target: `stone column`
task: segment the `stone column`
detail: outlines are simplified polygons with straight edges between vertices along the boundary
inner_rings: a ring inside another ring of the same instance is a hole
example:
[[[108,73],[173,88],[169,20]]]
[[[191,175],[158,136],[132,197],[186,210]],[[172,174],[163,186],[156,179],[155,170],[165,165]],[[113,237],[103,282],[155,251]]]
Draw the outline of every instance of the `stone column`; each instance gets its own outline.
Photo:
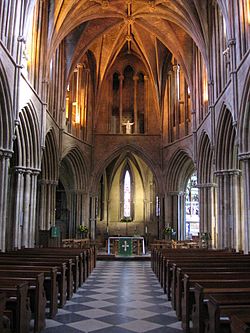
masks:
[[[37,192],[37,177],[39,173],[39,171],[33,170],[31,176],[31,186],[30,205],[30,216],[29,235],[29,239],[28,246],[30,247],[34,247],[35,241],[35,230],[37,221],[36,220],[36,212]]]
[[[248,152],[248,153],[240,155],[241,166],[242,170],[243,189],[244,193],[243,198],[243,205],[242,214],[243,212],[242,221],[242,235],[243,249],[246,254],[250,251],[250,199],[249,201],[250,195],[250,152]]]
[[[176,139],[180,138],[179,137],[179,124],[180,120],[179,113],[179,98],[177,89],[178,87],[178,82],[177,84],[179,72],[178,65],[173,65],[174,77],[174,94],[175,98],[174,103],[175,121]]]
[[[122,122],[123,106],[123,92],[122,94],[123,87],[123,83],[124,77],[125,76],[121,75],[119,77],[119,108],[120,124],[120,134],[122,134],[122,123],[123,121]]]
[[[15,171],[16,175],[16,179],[15,200],[15,204],[13,218],[14,218],[13,223],[13,244],[14,248],[20,248],[21,246],[21,241],[23,221],[23,205],[24,185],[24,169],[22,168],[16,168]]]
[[[175,229],[177,233],[177,239],[182,239],[178,237],[182,236],[181,235],[180,224],[179,219],[180,217],[178,213],[179,207],[179,191],[172,191],[167,193],[166,202],[165,213],[166,211],[166,225],[168,225]]]
[[[184,216],[185,200],[185,193],[181,191],[181,192],[178,193],[178,239],[180,240],[184,240],[186,237],[186,227],[184,222],[185,222]]]
[[[22,237],[21,246],[26,247],[30,246],[29,245],[29,241],[30,217],[30,206],[31,186],[31,170],[25,170],[24,179],[24,188],[23,215],[23,224]]]
[[[219,248],[234,248],[238,247],[241,243],[239,237],[241,233],[240,228],[240,209],[241,193],[239,177],[241,172],[238,170],[223,170],[221,171],[216,171],[215,174],[218,178],[218,244]]]
[[[55,226],[55,218],[56,202],[56,190],[58,183],[58,181],[54,180],[52,180],[51,183],[51,212],[50,216],[51,216],[50,220],[51,226]]]
[[[5,251],[6,245],[6,220],[7,202],[8,182],[8,178],[9,160],[12,155],[12,152],[7,150],[0,150],[0,250]]]
[[[200,232],[208,232],[211,234],[212,238],[212,242],[213,246],[216,246],[216,229],[215,231],[216,225],[216,217],[214,203],[213,205],[215,198],[215,187],[218,185],[211,183],[206,183],[202,184],[196,184],[199,189],[199,209],[200,215],[199,213],[200,222],[199,220],[200,226]]]
[[[138,133],[138,116],[137,103],[137,99],[138,91],[137,93],[138,87],[138,82],[139,78],[136,74],[134,77],[133,75],[134,87],[134,104],[133,102],[134,110],[134,133]]]
[[[148,121],[149,103],[149,79],[147,75],[144,75],[144,133],[147,133],[148,131]]]
[[[92,195],[94,196],[90,196],[90,219],[89,223],[90,227],[90,236],[92,240],[95,240],[96,224],[96,214],[97,204],[98,196]]]

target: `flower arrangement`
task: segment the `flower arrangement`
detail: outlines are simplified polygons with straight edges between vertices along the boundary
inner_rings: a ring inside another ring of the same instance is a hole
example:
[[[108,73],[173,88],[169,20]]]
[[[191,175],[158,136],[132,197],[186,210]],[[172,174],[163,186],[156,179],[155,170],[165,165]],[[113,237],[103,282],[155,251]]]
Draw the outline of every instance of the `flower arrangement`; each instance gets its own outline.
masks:
[[[125,217],[121,218],[120,222],[132,222],[132,218],[130,217]]]
[[[200,234],[202,235],[200,237],[202,241],[208,241],[212,239],[211,236],[212,235],[208,232],[204,232]]]
[[[88,227],[83,225],[79,225],[78,229],[80,233],[84,233],[82,234],[86,233],[84,234],[88,233]]]
[[[163,232],[163,234],[168,235],[173,235],[171,234],[175,231],[174,230],[172,227],[168,226],[165,226],[167,227],[164,227]]]
[[[163,233],[167,238],[168,239],[176,239],[176,232],[173,228],[169,226],[165,226],[163,229]]]

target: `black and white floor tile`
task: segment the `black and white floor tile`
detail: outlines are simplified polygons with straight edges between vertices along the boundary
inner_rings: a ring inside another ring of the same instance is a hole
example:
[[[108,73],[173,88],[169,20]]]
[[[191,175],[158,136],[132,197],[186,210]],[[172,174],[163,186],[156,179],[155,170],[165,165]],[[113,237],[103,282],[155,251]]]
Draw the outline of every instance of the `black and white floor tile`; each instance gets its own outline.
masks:
[[[46,320],[46,329],[41,333],[80,333],[84,332],[107,333],[129,333],[134,332],[163,333],[178,333],[182,332],[181,326],[172,310],[170,302],[166,302],[166,298],[150,266],[150,262],[142,261],[99,261],[96,268],[86,282],[66,305],[58,313],[54,320]]]

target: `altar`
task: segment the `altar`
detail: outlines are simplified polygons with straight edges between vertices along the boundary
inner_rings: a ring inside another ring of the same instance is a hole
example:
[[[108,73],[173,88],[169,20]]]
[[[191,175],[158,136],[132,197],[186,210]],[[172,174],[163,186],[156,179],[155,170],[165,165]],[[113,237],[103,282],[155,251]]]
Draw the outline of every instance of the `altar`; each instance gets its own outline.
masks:
[[[134,254],[139,255],[145,255],[145,244],[144,237],[138,236],[131,236],[133,237],[123,236],[119,237],[115,236],[110,236],[112,237],[108,237],[108,255],[112,254],[111,253],[111,245],[113,245],[113,254],[117,255],[116,254],[124,256],[130,256]],[[134,246],[136,249],[136,253],[134,253]]]

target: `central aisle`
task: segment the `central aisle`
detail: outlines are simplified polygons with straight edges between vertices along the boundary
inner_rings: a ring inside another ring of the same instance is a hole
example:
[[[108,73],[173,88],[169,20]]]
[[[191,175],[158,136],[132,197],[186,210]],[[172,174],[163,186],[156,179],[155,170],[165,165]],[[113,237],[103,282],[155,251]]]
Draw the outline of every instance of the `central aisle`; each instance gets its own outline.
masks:
[[[141,261],[98,261],[97,266],[85,284],[78,291],[71,300],[67,302],[63,309],[60,309],[58,314],[54,320],[46,320],[47,328],[42,332],[47,333],[77,333],[84,332],[107,333],[125,333],[138,332],[161,333],[178,333],[182,332],[180,322],[177,322],[175,314],[165,296],[150,266],[150,262]]]

